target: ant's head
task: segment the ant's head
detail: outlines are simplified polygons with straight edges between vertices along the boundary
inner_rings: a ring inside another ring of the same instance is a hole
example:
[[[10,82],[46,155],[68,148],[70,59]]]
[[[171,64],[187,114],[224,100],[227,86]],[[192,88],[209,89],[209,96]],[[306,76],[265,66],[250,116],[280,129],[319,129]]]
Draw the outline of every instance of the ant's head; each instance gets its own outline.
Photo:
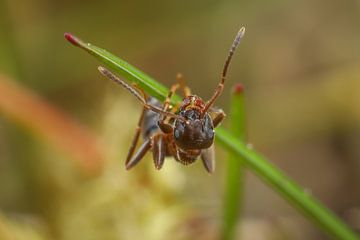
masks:
[[[207,113],[203,114],[202,112],[205,106],[205,104],[201,98],[195,95],[191,95],[184,98],[179,110],[179,115],[183,118],[176,119],[175,123],[174,132],[174,138],[177,146],[183,149],[189,150],[190,149],[204,149],[208,148],[212,145],[214,138],[214,128],[212,120]]]

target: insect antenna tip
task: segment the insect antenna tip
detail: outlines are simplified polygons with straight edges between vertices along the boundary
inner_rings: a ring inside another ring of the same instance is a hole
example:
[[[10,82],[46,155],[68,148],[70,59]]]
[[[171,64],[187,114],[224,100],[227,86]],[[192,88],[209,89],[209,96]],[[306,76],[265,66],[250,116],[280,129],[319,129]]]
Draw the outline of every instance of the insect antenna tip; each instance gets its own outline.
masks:
[[[245,30],[246,30],[244,26],[240,28],[239,32],[241,36],[245,34]]]
[[[237,34],[237,35],[234,42],[235,47],[240,43],[240,39],[244,36],[245,32],[245,27],[241,27]]]

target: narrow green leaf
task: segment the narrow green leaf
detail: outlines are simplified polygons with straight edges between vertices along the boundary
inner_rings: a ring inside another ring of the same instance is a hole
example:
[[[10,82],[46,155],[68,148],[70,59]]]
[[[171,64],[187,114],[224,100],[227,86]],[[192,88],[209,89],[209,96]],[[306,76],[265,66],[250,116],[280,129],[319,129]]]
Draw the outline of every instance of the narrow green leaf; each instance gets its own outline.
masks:
[[[345,239],[354,240],[359,238],[348,226],[334,215],[331,211],[326,208],[306,191],[281,172],[281,171],[271,164],[262,156],[246,146],[246,145],[230,133],[223,129],[219,128],[217,131],[217,139],[227,150],[244,158],[245,159],[244,164],[263,180],[266,183],[270,185],[274,189],[292,205],[299,209],[306,216],[331,235],[337,239]]]
[[[245,159],[233,153],[230,153],[227,163],[225,191],[223,223],[221,233],[221,239],[226,240],[236,239],[236,228],[243,203],[244,180],[245,174],[244,163]],[[238,137],[238,139],[244,143],[246,142],[246,134],[244,93],[242,84],[236,84],[232,96],[230,113],[231,129],[230,129],[234,136]]]
[[[110,53],[105,50],[93,45],[89,43],[86,43],[80,39],[68,33],[65,33],[65,37],[68,41],[74,45],[83,49],[95,57],[99,60],[105,65],[112,69],[130,81],[137,84],[140,87],[146,92],[152,96],[162,101],[165,100],[168,90],[162,85],[146,74],[131,65],[125,61]],[[177,96],[173,96],[174,101],[178,101],[181,99]]]
[[[262,180],[268,184],[289,202],[298,209],[306,216],[320,227],[326,232],[337,239],[355,240],[359,238],[350,228],[319,202],[301,188],[288,177],[270,163],[263,157],[254,151],[250,149],[236,137],[224,129],[220,127],[217,130],[217,140],[229,151],[235,155],[244,158],[244,163],[247,167],[258,175]],[[85,50],[98,59],[103,63],[116,71],[132,82],[136,83],[145,90],[148,94],[161,100],[164,100],[167,94],[167,89],[150,77],[121,59],[106,51],[91,44],[84,42],[70,34],[66,32],[65,38],[74,45],[79,47]],[[179,96],[174,96],[174,101],[179,101]]]

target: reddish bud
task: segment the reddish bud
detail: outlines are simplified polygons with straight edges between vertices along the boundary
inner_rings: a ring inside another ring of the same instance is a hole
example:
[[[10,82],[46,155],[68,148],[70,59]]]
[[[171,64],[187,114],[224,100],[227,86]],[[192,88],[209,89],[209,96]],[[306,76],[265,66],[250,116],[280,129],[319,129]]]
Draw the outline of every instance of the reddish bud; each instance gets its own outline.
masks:
[[[64,36],[69,42],[76,46],[80,46],[79,39],[78,39],[70,33],[65,33]]]
[[[244,88],[243,84],[239,83],[236,83],[233,88],[235,90],[233,90],[235,94],[238,94],[243,93],[244,89]]]

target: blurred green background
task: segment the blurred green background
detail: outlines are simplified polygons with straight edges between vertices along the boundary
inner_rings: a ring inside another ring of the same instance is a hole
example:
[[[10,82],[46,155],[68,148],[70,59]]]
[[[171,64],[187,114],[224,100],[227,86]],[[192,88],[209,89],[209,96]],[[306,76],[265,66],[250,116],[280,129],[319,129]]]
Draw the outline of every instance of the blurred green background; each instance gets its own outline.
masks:
[[[200,163],[185,167],[169,158],[160,172],[155,170],[149,154],[133,171],[124,171],[124,160],[141,111],[141,105],[124,90],[105,79],[97,71],[97,61],[69,44],[63,38],[64,32],[70,32],[119,56],[168,86],[174,82],[176,73],[181,72],[193,92],[206,99],[211,96],[218,81],[228,49],[239,27],[246,26],[247,32],[231,64],[225,90],[216,105],[228,111],[232,85],[240,81],[245,86],[248,124],[248,139],[252,145],[355,229],[360,229],[360,2],[355,0],[335,1],[230,1],[100,1],[0,0],[0,239],[216,239],[221,222],[226,153],[217,147],[217,169],[214,175],[208,176]],[[245,239],[326,239],[321,232],[252,174],[248,173],[246,177],[244,212],[239,222],[238,237]]]

